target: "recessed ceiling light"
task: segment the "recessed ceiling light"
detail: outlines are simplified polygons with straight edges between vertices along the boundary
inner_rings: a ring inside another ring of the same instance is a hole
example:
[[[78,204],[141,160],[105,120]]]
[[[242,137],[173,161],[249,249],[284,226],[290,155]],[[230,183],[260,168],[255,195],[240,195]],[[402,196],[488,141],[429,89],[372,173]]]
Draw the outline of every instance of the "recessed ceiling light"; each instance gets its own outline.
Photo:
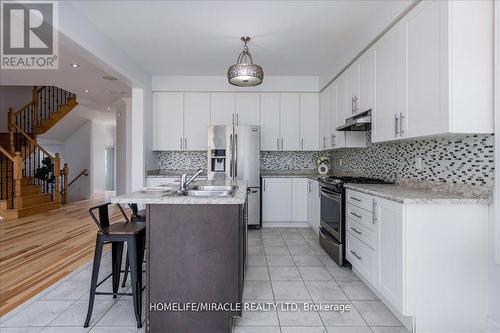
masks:
[[[82,90],[86,93],[89,93],[89,90],[87,89]]]
[[[70,67],[76,68],[80,67],[80,65],[76,63],[74,63],[70,65],[72,66]]]
[[[107,109],[106,110],[110,111],[111,109],[111,107],[109,106],[105,108]]]
[[[118,90],[114,92],[116,93],[115,94],[119,95],[123,94],[123,91],[122,90]]]
[[[108,76],[108,75],[106,76],[101,77],[106,80],[112,81],[116,81],[118,79],[112,76]]]
[[[110,94],[112,93],[112,91],[108,89],[107,90],[106,88],[105,93]]]

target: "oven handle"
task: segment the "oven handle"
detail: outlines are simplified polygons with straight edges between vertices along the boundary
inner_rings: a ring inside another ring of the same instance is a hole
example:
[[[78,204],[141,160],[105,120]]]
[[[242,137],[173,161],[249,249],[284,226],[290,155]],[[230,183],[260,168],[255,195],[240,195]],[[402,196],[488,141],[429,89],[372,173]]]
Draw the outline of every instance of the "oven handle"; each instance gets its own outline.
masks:
[[[336,193],[332,191],[325,189],[327,188],[321,187],[321,194],[325,196],[333,199],[337,199],[340,200],[341,198],[341,194]]]

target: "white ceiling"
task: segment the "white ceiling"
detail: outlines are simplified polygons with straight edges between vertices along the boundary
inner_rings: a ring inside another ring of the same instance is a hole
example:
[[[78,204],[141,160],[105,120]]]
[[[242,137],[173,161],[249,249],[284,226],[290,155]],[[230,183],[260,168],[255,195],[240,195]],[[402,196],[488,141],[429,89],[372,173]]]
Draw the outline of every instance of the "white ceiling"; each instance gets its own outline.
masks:
[[[103,114],[88,113],[87,119],[95,118],[95,115],[108,119],[115,116],[113,112],[106,109],[122,97],[131,97],[131,91],[129,82],[111,69],[106,67],[102,62],[78,46],[60,33],[59,40],[60,45],[59,54],[59,69],[55,70],[12,70],[0,69],[0,85],[14,85],[18,86],[23,85],[34,86],[51,85],[59,87],[76,94],[78,103],[87,110],[93,110],[101,112]],[[106,75],[112,75],[118,79],[115,81],[109,81],[101,78]],[[75,69],[70,65],[75,63],[81,66]],[[89,90],[89,93],[84,92],[85,88]],[[116,91],[122,91],[122,94],[117,94]]]
[[[246,34],[252,37],[249,47],[255,62],[263,66],[266,75],[277,76],[287,75],[310,76],[334,75],[351,60],[369,42],[411,4],[414,0],[361,0],[351,1],[75,1],[70,4],[102,31],[121,49],[152,75],[225,75],[229,65],[235,62],[242,45],[239,37]]]

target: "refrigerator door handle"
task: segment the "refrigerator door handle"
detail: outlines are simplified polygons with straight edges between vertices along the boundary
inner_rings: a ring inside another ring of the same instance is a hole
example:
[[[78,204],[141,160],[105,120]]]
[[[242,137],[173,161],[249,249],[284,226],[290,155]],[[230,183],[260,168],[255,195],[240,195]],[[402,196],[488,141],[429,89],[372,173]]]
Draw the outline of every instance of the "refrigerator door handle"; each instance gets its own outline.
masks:
[[[230,170],[230,176],[232,179],[233,175],[233,136],[231,133],[229,138],[230,140],[230,150],[231,154],[230,165],[229,172]]]
[[[235,134],[234,141],[235,148],[234,157],[235,162],[234,163],[234,178],[238,177],[237,176],[237,172],[238,164],[237,166],[238,158],[238,138],[237,134]]]

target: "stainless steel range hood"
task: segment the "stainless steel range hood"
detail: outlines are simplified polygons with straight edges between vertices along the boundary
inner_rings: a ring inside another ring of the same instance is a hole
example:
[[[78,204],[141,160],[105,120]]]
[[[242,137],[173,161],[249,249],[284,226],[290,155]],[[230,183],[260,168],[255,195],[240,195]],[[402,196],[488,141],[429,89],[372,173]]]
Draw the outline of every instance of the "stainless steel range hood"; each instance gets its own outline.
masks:
[[[366,131],[371,129],[371,124],[372,118],[371,113],[371,109],[367,111],[366,111],[347,119],[345,122],[345,124],[340,126],[335,129],[338,131]]]

